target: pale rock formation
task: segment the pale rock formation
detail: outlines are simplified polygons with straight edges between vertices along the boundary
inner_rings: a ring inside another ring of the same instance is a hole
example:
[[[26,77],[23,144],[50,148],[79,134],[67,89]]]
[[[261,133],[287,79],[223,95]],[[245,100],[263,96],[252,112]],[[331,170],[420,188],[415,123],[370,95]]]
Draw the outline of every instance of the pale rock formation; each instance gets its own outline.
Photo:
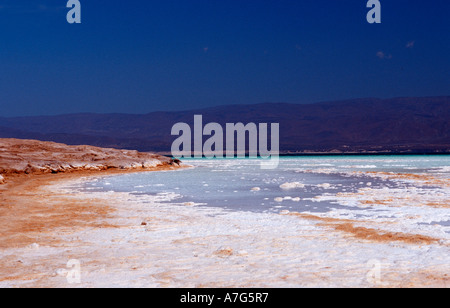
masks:
[[[0,184],[5,183],[5,176],[12,174],[38,174],[83,171],[98,171],[112,169],[130,170],[147,169],[168,165],[179,165],[180,162],[166,157],[150,153],[144,153],[128,150],[122,150],[107,148],[101,148],[90,146],[70,146],[62,144],[32,140],[6,139],[0,139]]]

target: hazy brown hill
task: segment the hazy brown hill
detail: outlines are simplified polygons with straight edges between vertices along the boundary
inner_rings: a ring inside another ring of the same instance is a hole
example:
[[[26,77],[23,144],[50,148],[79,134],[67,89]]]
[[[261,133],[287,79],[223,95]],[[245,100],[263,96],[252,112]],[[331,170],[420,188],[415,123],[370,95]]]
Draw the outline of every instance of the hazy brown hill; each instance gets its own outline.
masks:
[[[88,144],[97,146],[134,149],[142,151],[169,151],[174,138],[170,134],[173,125],[178,122],[193,123],[193,114],[203,114],[204,123],[217,122],[221,124],[242,122],[269,123],[280,122],[280,142],[282,151],[330,151],[334,150],[347,151],[450,151],[450,96],[444,97],[377,99],[371,98],[302,105],[296,104],[272,103],[253,105],[235,105],[180,112],[156,112],[143,115],[115,114],[80,114],[38,117],[0,118],[0,137],[29,138],[75,144]]]

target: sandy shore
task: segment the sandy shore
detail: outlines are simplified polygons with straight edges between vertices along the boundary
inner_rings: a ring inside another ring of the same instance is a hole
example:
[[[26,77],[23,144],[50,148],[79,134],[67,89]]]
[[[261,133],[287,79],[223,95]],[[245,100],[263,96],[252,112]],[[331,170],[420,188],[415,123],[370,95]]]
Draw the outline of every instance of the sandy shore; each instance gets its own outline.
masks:
[[[68,173],[29,175],[21,174],[8,176],[6,184],[0,185],[0,231],[2,235],[0,242],[0,257],[2,264],[0,271],[0,286],[13,287],[23,285],[29,287],[61,286],[46,282],[48,275],[52,268],[51,261],[47,264],[49,268],[41,268],[46,261],[40,258],[25,266],[20,256],[26,257],[30,251],[38,251],[41,247],[63,247],[74,244],[72,240],[68,241],[60,236],[66,233],[73,233],[80,230],[116,228],[106,221],[114,216],[114,200],[95,199],[80,195],[76,197],[61,191],[51,189],[52,187],[87,180],[95,177],[116,175],[129,173],[171,170],[181,168],[172,166],[160,166],[139,170],[117,170],[113,169],[101,171],[80,171]],[[15,259],[17,256],[17,260],[10,262],[11,258]],[[45,272],[39,273],[42,269]],[[13,252],[12,256],[8,252]]]
[[[376,226],[356,227],[350,222],[292,213],[286,215],[227,212],[215,209],[164,203],[166,196],[138,196],[125,193],[75,193],[72,188],[93,177],[117,174],[117,172],[106,171],[85,173],[10,177],[7,184],[1,186],[0,229],[2,236],[0,243],[0,287],[448,287],[450,278],[449,249],[448,243],[429,237],[416,237],[412,234],[380,234]]]

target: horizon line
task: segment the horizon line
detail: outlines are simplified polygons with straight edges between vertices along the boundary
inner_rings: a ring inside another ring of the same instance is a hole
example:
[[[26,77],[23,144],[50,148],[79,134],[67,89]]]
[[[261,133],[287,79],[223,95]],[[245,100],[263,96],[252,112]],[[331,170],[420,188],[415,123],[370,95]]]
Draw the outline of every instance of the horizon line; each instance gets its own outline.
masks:
[[[197,108],[178,110],[159,110],[142,113],[107,112],[74,112],[45,115],[29,115],[7,116],[1,116],[0,118],[8,119],[50,117],[69,116],[92,115],[118,115],[139,116],[143,116],[158,113],[174,113],[198,111],[209,110],[217,108],[244,106],[273,105],[312,105],[332,103],[356,102],[367,100],[377,100],[382,101],[402,99],[409,99],[413,98],[420,99],[446,98],[450,98],[450,95],[438,95],[434,96],[401,96],[385,98],[375,97],[365,97],[331,100],[326,100],[307,103],[281,102],[270,102],[254,103],[238,104],[234,103],[230,104],[223,104],[201,108]]]

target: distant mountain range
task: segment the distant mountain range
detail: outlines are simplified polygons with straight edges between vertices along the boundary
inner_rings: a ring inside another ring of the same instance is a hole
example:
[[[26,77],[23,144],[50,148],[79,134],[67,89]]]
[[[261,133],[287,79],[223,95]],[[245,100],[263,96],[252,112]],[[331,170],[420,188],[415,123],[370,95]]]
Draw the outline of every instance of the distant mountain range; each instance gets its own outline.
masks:
[[[348,153],[385,152],[404,153],[450,153],[450,96],[440,97],[378,99],[370,98],[308,104],[269,103],[253,105],[231,105],[197,110],[173,112],[155,112],[143,115],[121,114],[73,114],[54,116],[0,118],[0,138],[35,139],[45,141],[53,141],[73,145],[84,145],[169,153],[173,142],[177,137],[171,135],[172,126],[180,121],[193,125],[194,114],[203,115],[203,123],[215,122],[223,125],[227,123],[280,123],[280,152],[285,153]]]

